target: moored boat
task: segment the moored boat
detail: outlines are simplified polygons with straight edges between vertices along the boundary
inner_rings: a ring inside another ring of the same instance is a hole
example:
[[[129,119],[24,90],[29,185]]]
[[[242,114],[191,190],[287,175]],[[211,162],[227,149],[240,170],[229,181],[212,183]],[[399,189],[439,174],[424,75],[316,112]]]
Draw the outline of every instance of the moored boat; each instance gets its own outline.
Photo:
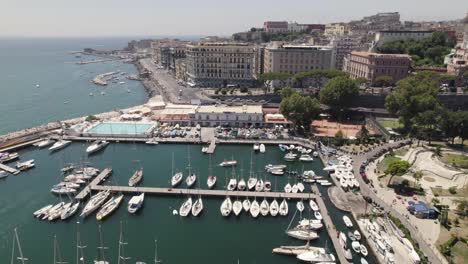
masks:
[[[298,239],[307,241],[314,240],[319,238],[319,236],[316,232],[312,231],[305,230],[299,229],[291,229],[286,232],[288,236]]]
[[[174,174],[171,178],[171,186],[173,187],[177,187],[175,186],[179,185],[183,178],[183,176],[182,172],[178,172]]]
[[[305,208],[304,205],[304,204],[302,200],[299,200],[296,204],[297,211],[298,210],[301,212],[303,212]]]
[[[241,212],[243,207],[242,202],[238,201],[240,200],[235,200],[237,201],[234,201],[233,206],[233,211],[236,216],[238,216]]]
[[[12,161],[19,158],[19,154],[17,153],[0,152],[0,163],[4,163]]]
[[[343,220],[346,226],[349,228],[353,227],[353,224],[351,220],[348,216],[344,215],[343,218]]]
[[[270,207],[270,215],[274,217],[275,216],[279,213],[279,205],[276,199],[275,199],[271,202]]]
[[[265,153],[266,152],[266,148],[264,144],[260,144],[259,151],[260,149],[260,153]]]
[[[257,179],[257,178],[252,177],[248,179],[247,185],[249,190],[250,190],[254,189],[256,185],[258,180]]]
[[[220,209],[222,216],[228,217],[232,210],[232,202],[230,198],[228,197],[226,197],[226,198],[221,205]]]
[[[129,213],[133,214],[137,212],[142,206],[144,201],[145,194],[144,193],[140,193],[142,194],[134,196],[129,200],[127,209]]]
[[[106,147],[109,143],[110,142],[102,140],[98,140],[94,142],[86,149],[86,153],[88,154],[92,154],[101,150]]]
[[[236,189],[237,185],[237,179],[233,178],[231,178],[228,183],[227,188],[228,191],[232,191]]]
[[[189,216],[187,215],[191,212],[192,206],[192,199],[190,196],[188,199],[184,201],[184,202],[181,206],[179,210],[179,215],[184,217]]]
[[[54,151],[59,150],[63,148],[64,148],[72,143],[71,141],[65,140],[60,140],[56,142],[49,148],[50,151]]]
[[[311,200],[310,198],[309,203],[310,206],[313,211],[319,211],[319,208],[316,202],[312,199]]]
[[[119,195],[121,196],[113,197],[107,202],[106,202],[98,212],[96,215],[96,219],[99,221],[104,219],[104,218],[108,216],[117,209],[121,202],[123,198],[123,195]]]
[[[207,185],[209,189],[212,189],[216,183],[216,176],[208,176],[207,181]]]
[[[250,208],[250,212],[252,217],[257,218],[260,212],[260,206],[256,200],[254,200],[251,204]]]
[[[225,160],[219,164],[219,166],[224,167],[228,167],[237,165],[237,161],[235,160]]]
[[[245,212],[248,212],[250,210],[251,204],[250,200],[247,197],[242,203],[243,208]]]
[[[43,140],[38,142],[34,144],[33,145],[39,148],[43,148],[51,145],[55,143],[55,141],[51,139],[45,139]]]
[[[74,204],[67,208],[61,212],[61,217],[60,215],[61,220],[65,220],[69,218],[74,215],[77,211],[79,207],[80,203],[81,202],[78,202]]]
[[[196,217],[197,216],[201,213],[204,207],[203,204],[202,198],[200,196],[193,204],[192,208],[191,209],[192,215]]]
[[[32,160],[28,160],[23,162],[17,162],[16,167],[18,169],[22,171],[23,171],[33,168],[35,166],[34,159],[30,159]]]
[[[287,199],[283,199],[283,200],[280,205],[279,209],[279,213],[281,216],[285,216],[288,215],[288,204],[286,200]]]
[[[128,184],[131,187],[133,187],[139,184],[141,181],[143,177],[143,169],[139,169],[134,172],[134,173],[130,178]]]
[[[82,217],[86,217],[102,205],[106,200],[110,194],[110,192],[108,191],[102,191],[97,194],[91,197],[83,209],[81,214],[79,215]]]
[[[315,211],[314,214],[315,218],[319,220],[322,220],[323,218],[320,212],[319,211]]]
[[[261,202],[260,207],[260,212],[262,216],[266,216],[268,215],[270,210],[268,201],[265,199]]]

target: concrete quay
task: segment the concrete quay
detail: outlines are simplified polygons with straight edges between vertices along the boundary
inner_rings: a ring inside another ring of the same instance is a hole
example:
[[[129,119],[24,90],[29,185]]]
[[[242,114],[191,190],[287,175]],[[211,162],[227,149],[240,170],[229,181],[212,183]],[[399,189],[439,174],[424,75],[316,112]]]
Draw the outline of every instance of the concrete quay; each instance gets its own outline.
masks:
[[[14,168],[8,166],[1,163],[0,164],[0,170],[2,170],[15,175],[19,174],[20,171]]]
[[[112,173],[112,169],[108,168],[107,168],[102,171],[84,188],[75,196],[75,199],[80,200],[81,200],[88,196],[91,192],[91,187],[99,184],[104,180]]]

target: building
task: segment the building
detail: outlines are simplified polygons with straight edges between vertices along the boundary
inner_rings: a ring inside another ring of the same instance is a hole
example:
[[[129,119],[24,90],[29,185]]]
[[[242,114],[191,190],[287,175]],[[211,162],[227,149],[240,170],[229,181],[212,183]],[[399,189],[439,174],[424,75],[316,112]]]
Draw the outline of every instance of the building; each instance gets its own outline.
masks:
[[[375,34],[375,36],[371,49],[374,51],[385,43],[394,41],[398,41],[403,40],[401,41],[412,40],[421,40],[432,35],[433,31],[398,31],[389,30],[385,31],[380,31]]]
[[[187,69],[187,61],[185,58],[181,58],[176,60],[175,61],[175,78],[178,80],[185,82],[187,82],[187,73],[186,75]]]
[[[458,86],[459,85],[464,83],[465,76],[465,72],[468,72],[468,49],[457,48],[451,50],[451,53],[446,56],[444,62],[447,66],[447,73],[451,74],[456,76],[455,82]]]
[[[408,76],[411,63],[411,59],[409,55],[403,54],[381,54],[363,51],[353,51],[344,59],[343,70],[349,74],[351,78],[366,78],[372,86],[378,76],[388,76],[392,77],[394,83]]]
[[[230,86],[247,87],[255,86],[256,81],[254,78],[254,70],[255,64],[254,60],[255,54],[254,46],[242,43],[200,43],[195,45],[188,45],[186,53],[187,61],[187,78],[189,85],[203,87],[226,87]]]
[[[248,126],[252,126],[259,127],[263,125],[263,113],[261,105],[248,105],[236,106],[214,105],[202,105],[197,107],[193,116],[192,117],[192,123],[196,125],[198,124],[202,126],[213,127],[220,126],[243,127]]]
[[[263,27],[265,32],[272,33],[284,32],[288,32],[288,22],[286,21],[268,21],[264,22],[264,27]]]
[[[308,29],[308,25],[304,24],[299,24],[296,22],[290,22],[292,23],[288,23],[288,32],[296,32],[294,33],[306,32]]]
[[[335,65],[335,56],[332,48],[327,46],[297,45],[279,45],[274,43],[265,48],[264,63],[264,72],[279,72],[288,73],[292,75],[301,72],[309,71],[315,69],[333,69]]]
[[[325,29],[324,34],[327,36],[341,36],[347,34],[346,27],[347,26],[343,23],[330,23],[325,25]]]
[[[363,43],[360,37],[348,36],[337,37],[332,38],[330,45],[333,49],[335,54],[335,69],[343,69],[343,63],[344,59],[351,51],[356,50],[367,50],[368,48],[367,43]]]
[[[462,21],[463,27],[463,42],[461,47],[464,49],[468,49],[468,12],[466,16]]]

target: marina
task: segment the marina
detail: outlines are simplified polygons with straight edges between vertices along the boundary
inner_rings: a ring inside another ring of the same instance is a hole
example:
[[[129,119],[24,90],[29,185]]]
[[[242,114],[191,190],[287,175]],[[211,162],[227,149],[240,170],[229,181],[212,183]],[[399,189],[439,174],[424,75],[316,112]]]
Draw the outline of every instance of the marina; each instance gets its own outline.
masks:
[[[14,168],[8,166],[4,164],[0,163],[0,170],[2,170],[15,175],[20,173],[20,171]]]

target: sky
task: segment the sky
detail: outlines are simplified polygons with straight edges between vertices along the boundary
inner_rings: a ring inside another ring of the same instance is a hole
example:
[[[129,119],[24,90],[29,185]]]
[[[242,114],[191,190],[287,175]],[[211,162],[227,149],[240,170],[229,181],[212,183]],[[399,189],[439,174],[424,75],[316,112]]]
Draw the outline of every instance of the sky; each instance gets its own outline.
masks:
[[[400,11],[401,20],[442,20],[463,18],[468,11],[468,1],[464,0],[306,0],[177,0],[33,0],[0,0],[0,36],[45,37],[115,36],[149,36],[168,35],[172,36],[189,35],[230,35],[235,32],[244,31],[254,26],[261,27],[266,20],[277,20],[296,21],[300,23],[324,23],[354,20],[380,12]]]

